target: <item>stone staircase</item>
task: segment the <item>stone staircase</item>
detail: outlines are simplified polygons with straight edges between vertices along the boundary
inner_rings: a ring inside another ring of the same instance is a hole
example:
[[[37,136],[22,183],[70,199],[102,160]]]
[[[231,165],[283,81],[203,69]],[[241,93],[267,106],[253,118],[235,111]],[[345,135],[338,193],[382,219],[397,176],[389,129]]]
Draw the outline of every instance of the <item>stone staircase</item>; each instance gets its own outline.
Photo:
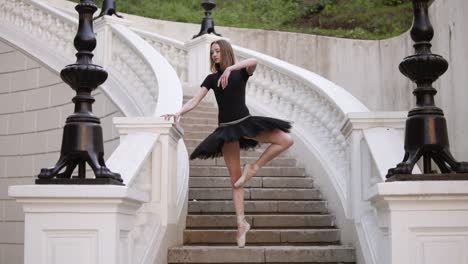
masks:
[[[184,232],[184,245],[171,248],[168,253],[168,263],[335,263],[355,263],[355,252],[352,247],[340,245],[340,231],[334,226],[334,216],[328,213],[327,202],[321,199],[320,191],[314,188],[313,179],[305,175],[305,169],[296,167],[296,160],[286,152],[258,172],[245,188],[245,209],[246,219],[252,227],[247,236],[246,248],[238,248],[236,244],[236,219],[232,202],[229,176],[223,158],[191,161],[190,168],[188,215]],[[185,140],[189,153],[211,132],[217,127],[217,109],[209,103],[202,104],[182,118],[182,125],[185,131]],[[241,151],[241,163],[254,162],[265,146],[253,151]]]

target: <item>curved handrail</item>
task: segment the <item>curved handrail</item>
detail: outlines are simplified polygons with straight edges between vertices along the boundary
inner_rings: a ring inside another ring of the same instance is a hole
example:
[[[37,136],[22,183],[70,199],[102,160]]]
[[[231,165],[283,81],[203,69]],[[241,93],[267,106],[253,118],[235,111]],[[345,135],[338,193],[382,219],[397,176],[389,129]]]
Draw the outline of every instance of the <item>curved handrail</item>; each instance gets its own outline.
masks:
[[[182,92],[180,82],[174,70],[165,58],[137,35],[123,25],[111,25],[112,36],[111,45],[100,43],[111,50],[113,62],[106,65],[109,75],[108,80],[101,86],[106,94],[114,101],[119,109],[127,116],[143,116],[156,115],[180,108],[182,101]],[[66,65],[72,63],[76,51],[73,45],[73,41],[78,23],[77,19],[45,4],[38,0],[0,0],[0,36],[44,63],[58,73]],[[51,41],[57,44],[55,49],[50,48]]]
[[[44,4],[37,0],[0,0],[0,36],[8,41],[13,45],[23,50],[46,65],[55,72],[59,73],[64,66],[73,62],[76,51],[73,45],[73,41],[78,23],[76,19],[55,9]],[[120,82],[111,76],[101,87],[108,96],[114,101],[121,112],[126,116],[140,115],[141,113],[133,102],[129,100],[128,93],[123,85],[116,85]],[[57,44],[55,49],[51,49],[50,42],[53,42]]]
[[[118,47],[112,54],[120,58],[120,63],[126,63],[128,68],[137,74],[141,83],[145,89],[140,88],[140,92],[149,91],[151,97],[156,101],[155,108],[150,115],[159,116],[165,113],[170,113],[178,111],[182,104],[182,87],[176,72],[166,59],[166,58],[131,30],[124,26],[120,25],[110,25],[114,33],[122,43],[124,42],[128,44],[127,47],[132,47],[134,53],[138,55],[134,60],[127,61],[131,55],[129,53],[126,57],[122,58],[122,54],[127,54],[122,46],[119,46],[118,42],[114,44]],[[149,106],[152,102],[142,94],[138,97],[144,101],[143,105]],[[143,63],[147,67],[140,67]],[[155,106],[151,105],[151,109]]]
[[[176,40],[157,34],[134,28],[131,29],[135,32],[155,49],[159,52],[166,58],[170,60],[171,65],[175,68],[180,79],[183,84],[187,84],[188,80],[188,69],[187,65],[188,63],[187,59],[188,53],[183,42]]]
[[[98,38],[109,35],[99,40],[96,58],[109,64],[104,65],[110,76],[101,87],[125,116],[158,116],[162,113],[173,112],[181,108],[182,100],[182,87],[174,70],[164,57],[136,34],[124,26],[110,23],[105,25],[110,29],[99,32]],[[156,196],[153,183],[158,179],[154,179],[161,171],[152,168],[154,160],[164,158],[175,153],[184,157],[175,156],[182,168],[177,170],[178,175],[167,175],[163,177],[175,179],[168,182],[173,185],[161,187],[165,190],[173,188],[167,193],[176,197],[169,197],[162,201],[150,201],[141,207],[136,216],[137,221],[131,232],[134,240],[133,261],[143,261],[147,252],[151,251],[153,245],[166,236],[164,229],[168,228],[165,212],[178,215],[171,218],[172,223],[184,220],[183,209],[188,200],[188,154],[174,149],[173,144],[162,150],[158,150],[158,134],[148,131],[153,135],[127,135],[108,161],[110,167],[119,166],[119,161],[125,161],[125,167],[115,170],[121,172],[127,187]],[[0,0],[0,37],[37,59],[57,73],[66,65],[72,63],[76,52],[73,42],[78,24],[77,19],[42,3],[38,0]],[[54,43],[57,48],[51,50],[50,43]],[[184,146],[183,139],[177,146]],[[172,184],[176,179],[180,185]]]
[[[185,221],[186,209],[188,201],[189,164],[187,150],[180,130],[171,122],[159,117],[139,117],[125,118],[125,117],[114,118],[114,123],[122,136],[122,142],[109,159],[107,166],[115,171],[122,171],[122,177],[129,188],[133,188],[146,193],[152,198],[138,210],[131,233],[133,241],[132,257],[133,263],[152,263],[157,259],[161,258],[161,250],[167,250],[168,245],[179,243],[178,238],[173,232],[175,228]]]
[[[305,84],[310,88],[322,95],[327,97],[327,100],[334,104],[344,114],[352,112],[368,112],[369,110],[364,104],[351,94],[341,87],[319,75],[297,66],[270,56],[235,45],[232,46],[237,55],[244,58],[249,57],[256,58],[260,63],[258,64],[270,67],[280,73],[290,76]]]
[[[257,59],[257,68],[248,85],[248,104],[262,112],[285,118],[294,122],[294,129],[295,133],[325,168],[329,175],[344,208],[347,200],[347,188],[346,183],[349,176],[349,160],[346,139],[341,130],[347,119],[347,114],[353,112],[366,112],[370,110],[347,91],[328,80],[312,72],[264,54],[232,45],[238,59],[253,58]]]

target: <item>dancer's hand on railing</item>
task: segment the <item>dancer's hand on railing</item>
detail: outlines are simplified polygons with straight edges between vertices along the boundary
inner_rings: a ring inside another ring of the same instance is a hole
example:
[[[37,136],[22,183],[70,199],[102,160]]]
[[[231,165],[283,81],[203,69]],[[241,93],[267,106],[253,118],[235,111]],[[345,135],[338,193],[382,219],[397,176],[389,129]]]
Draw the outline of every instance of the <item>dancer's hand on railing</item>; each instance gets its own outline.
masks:
[[[171,114],[167,114],[160,116],[162,117],[167,121],[171,119],[172,118],[173,118],[175,123],[178,124],[180,120],[181,116],[181,115],[178,111],[177,113]]]

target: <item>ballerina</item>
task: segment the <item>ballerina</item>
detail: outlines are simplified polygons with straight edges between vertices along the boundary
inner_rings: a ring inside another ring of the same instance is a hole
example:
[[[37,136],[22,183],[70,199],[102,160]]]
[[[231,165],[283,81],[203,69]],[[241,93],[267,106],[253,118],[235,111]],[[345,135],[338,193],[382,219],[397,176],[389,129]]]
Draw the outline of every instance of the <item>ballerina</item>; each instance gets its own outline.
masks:
[[[211,74],[206,77],[197,93],[176,113],[163,115],[166,120],[173,118],[175,122],[179,121],[181,116],[195,108],[211,89],[214,91],[218,107],[218,128],[199,144],[191,154],[190,159],[198,158],[203,159],[214,158],[223,156],[228,169],[232,185],[233,201],[237,218],[237,243],[239,247],[244,247],[247,233],[250,229],[250,224],[246,221],[244,213],[244,191],[243,187],[254,175],[258,170],[274,158],[293,145],[293,140],[289,133],[291,128],[291,123],[283,120],[260,116],[251,116],[245,102],[245,90],[247,81],[256,69],[257,61],[252,58],[236,63],[232,47],[228,41],[222,39],[211,42],[210,49]],[[260,143],[266,143],[270,144],[253,164],[244,164],[241,173],[240,160],[240,150],[256,148]]]

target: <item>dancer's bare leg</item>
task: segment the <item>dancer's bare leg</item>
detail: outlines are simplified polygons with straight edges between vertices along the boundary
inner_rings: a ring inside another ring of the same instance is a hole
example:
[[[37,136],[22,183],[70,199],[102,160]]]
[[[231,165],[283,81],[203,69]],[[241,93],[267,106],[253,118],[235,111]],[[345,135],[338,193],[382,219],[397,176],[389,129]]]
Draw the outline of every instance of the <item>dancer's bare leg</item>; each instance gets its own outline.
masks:
[[[266,131],[258,133],[254,139],[261,143],[271,143],[256,161],[254,164],[246,164],[241,179],[235,183],[235,186],[242,186],[262,167],[274,158],[293,145],[294,141],[290,134],[289,134],[281,130],[277,129],[272,131]]]
[[[239,142],[237,141],[235,142],[228,142],[224,143],[222,151],[229,172],[232,188],[232,193],[233,201],[235,209],[238,228],[237,238],[237,242],[240,247],[244,247],[245,243],[246,232],[250,229],[250,225],[246,222],[244,212],[244,187],[236,188],[234,187],[234,183],[239,179],[241,175],[240,164],[240,149]]]
[[[232,186],[239,179],[241,175],[240,162],[240,150],[239,141],[229,142],[224,143],[222,151],[223,151],[223,155],[226,165],[228,169]],[[244,207],[243,203],[244,199],[244,188],[234,188],[233,186],[232,192],[233,196],[233,200],[236,213],[237,216],[244,215]]]
[[[261,143],[272,143],[265,150],[257,160],[254,165],[259,168],[263,167],[263,166],[293,145],[294,141],[291,135],[278,129],[271,131],[267,131],[258,133],[255,139]]]

